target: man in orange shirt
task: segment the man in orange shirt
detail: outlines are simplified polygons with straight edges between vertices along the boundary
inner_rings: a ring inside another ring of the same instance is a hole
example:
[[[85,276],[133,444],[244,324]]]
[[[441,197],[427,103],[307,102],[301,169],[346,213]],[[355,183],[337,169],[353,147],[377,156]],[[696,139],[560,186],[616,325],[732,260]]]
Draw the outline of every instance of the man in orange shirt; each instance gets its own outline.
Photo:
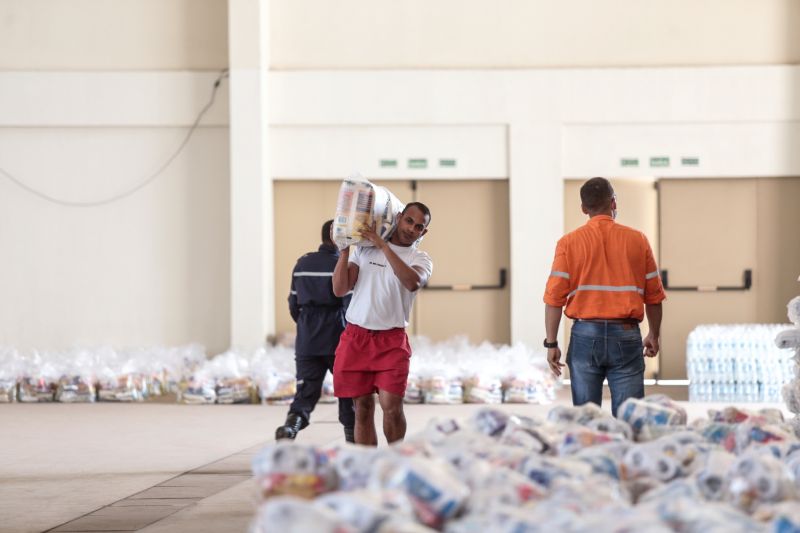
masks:
[[[614,222],[617,209],[616,197],[609,181],[596,176],[588,181],[580,189],[582,212],[591,218],[585,225],[561,238],[557,244],[554,262],[544,295],[547,357],[551,369],[556,376],[561,375],[561,351],[556,342],[563,306],[567,317],[574,319],[567,355],[567,365],[570,371],[572,398],[574,406],[590,402],[601,405],[603,380],[607,379],[611,391],[613,416],[624,400],[631,397],[640,398],[644,395],[644,356],[653,357],[658,353],[664,291],[650,245],[643,233]],[[646,313],[650,332],[643,341],[638,327]]]

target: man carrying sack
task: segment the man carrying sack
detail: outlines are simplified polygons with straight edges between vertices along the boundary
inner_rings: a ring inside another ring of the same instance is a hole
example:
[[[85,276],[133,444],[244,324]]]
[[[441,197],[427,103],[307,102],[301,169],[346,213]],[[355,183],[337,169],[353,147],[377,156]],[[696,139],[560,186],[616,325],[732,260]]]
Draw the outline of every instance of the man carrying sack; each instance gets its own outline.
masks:
[[[544,296],[547,358],[552,372],[558,377],[561,373],[561,351],[556,340],[563,307],[566,315],[574,320],[567,355],[573,404],[581,405],[590,401],[601,406],[603,381],[607,379],[611,391],[613,416],[624,399],[644,397],[644,356],[653,357],[658,353],[664,291],[650,245],[643,233],[615,222],[617,207],[616,197],[609,181],[597,176],[587,181],[580,190],[582,212],[590,217],[585,225],[558,240],[552,268]],[[643,341],[638,327],[646,313],[650,332]]]
[[[405,330],[416,291],[426,284],[432,272],[432,262],[428,254],[417,249],[416,243],[426,232],[431,219],[430,211],[423,203],[413,202],[406,205],[388,242],[376,232],[374,225],[360,229],[360,236],[372,246],[358,246],[351,256],[348,246],[342,250],[333,274],[333,291],[338,296],[343,296],[352,290],[353,294],[346,317],[348,323],[337,348],[334,369],[334,394],[340,398],[353,398],[356,412],[355,443],[365,445],[378,445],[374,420],[375,402],[374,393],[378,392],[378,399],[383,412],[383,432],[389,443],[404,439],[406,429],[403,404],[409,369],[411,350]]]

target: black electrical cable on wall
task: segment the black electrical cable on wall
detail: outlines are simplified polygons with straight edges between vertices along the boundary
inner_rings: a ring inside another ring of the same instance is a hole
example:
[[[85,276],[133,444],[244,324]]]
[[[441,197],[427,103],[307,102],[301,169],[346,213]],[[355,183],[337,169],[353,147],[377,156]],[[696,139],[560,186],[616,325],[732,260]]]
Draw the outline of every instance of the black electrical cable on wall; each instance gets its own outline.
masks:
[[[96,207],[110,204],[126,198],[134,194],[154,181],[164,172],[184,149],[192,137],[204,115],[214,104],[219,87],[223,79],[228,78],[228,70],[224,69],[219,75],[214,82],[209,100],[200,111],[178,147],[159,168],[134,186],[126,190],[104,199],[91,201],[70,201],[60,199],[33,188],[4,169],[0,166],[0,173],[12,182],[24,190],[46,201],[63,206],[72,207]]]

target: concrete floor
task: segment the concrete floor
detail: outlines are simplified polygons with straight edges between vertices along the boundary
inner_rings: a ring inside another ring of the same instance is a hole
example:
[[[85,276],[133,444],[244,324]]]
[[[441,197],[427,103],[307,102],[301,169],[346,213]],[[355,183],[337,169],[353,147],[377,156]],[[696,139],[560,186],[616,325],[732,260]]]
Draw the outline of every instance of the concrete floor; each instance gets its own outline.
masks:
[[[0,531],[122,531],[141,530],[149,532],[188,531],[198,532],[245,531],[254,513],[257,492],[249,474],[251,456],[265,443],[271,441],[275,427],[285,419],[285,406],[236,405],[226,406],[196,406],[161,404],[97,404],[20,404],[0,405],[0,426],[4,438],[0,451]],[[325,404],[317,407],[311,425],[299,435],[298,442],[325,444],[343,440],[335,405]],[[444,406],[420,405],[406,407],[409,435],[420,430],[434,416],[466,417],[481,405]],[[508,404],[497,406],[507,412],[543,416],[552,406]],[[685,404],[691,418],[704,417],[713,404]],[[560,391],[558,403],[570,404],[568,390]],[[685,390],[673,390],[675,399],[685,397]]]

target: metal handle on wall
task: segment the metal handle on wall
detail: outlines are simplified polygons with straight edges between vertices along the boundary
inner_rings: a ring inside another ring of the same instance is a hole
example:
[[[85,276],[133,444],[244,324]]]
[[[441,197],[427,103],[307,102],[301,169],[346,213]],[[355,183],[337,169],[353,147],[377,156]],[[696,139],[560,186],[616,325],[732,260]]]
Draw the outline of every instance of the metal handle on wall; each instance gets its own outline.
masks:
[[[752,269],[747,269],[743,271],[743,285],[739,286],[690,286],[670,287],[668,283],[668,271],[664,268],[660,273],[663,286],[665,290],[680,291],[708,292],[723,291],[744,291],[749,290],[752,286]]]

